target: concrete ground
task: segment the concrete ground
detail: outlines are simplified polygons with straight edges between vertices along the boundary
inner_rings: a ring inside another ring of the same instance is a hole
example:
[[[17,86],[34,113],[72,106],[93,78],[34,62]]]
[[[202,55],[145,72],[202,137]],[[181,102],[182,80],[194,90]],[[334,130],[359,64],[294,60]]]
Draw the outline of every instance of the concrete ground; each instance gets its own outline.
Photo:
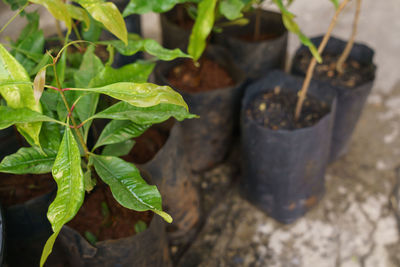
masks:
[[[400,0],[388,0],[382,1],[364,0],[357,40],[367,43],[376,50],[375,62],[379,66],[374,88],[353,137],[352,143],[348,154],[330,166],[326,174],[327,190],[325,196],[318,206],[301,219],[290,225],[279,224],[241,198],[234,186],[230,186],[230,180],[238,175],[237,165],[228,162],[197,178],[200,186],[205,194],[205,208],[209,215],[197,237],[179,262],[180,266],[261,266],[300,267],[389,267],[400,266],[400,244],[398,227],[395,215],[390,206],[390,196],[396,181],[394,168],[400,164],[400,71],[398,67],[400,60]],[[313,36],[324,33],[334,12],[333,7],[329,0],[295,0],[290,10],[298,15],[297,21],[308,36]],[[334,35],[344,38],[349,37],[354,7],[352,2],[340,17]],[[152,24],[145,23],[145,35],[159,37],[159,29],[152,13],[142,18]],[[289,57],[299,45],[296,37],[290,35]],[[0,2],[0,25],[4,24],[9,13]],[[16,32],[15,28],[5,32],[0,37],[11,36]],[[16,27],[22,27],[24,22],[18,21]],[[41,22],[46,27],[51,20]],[[172,247],[172,251],[176,252],[177,248]]]

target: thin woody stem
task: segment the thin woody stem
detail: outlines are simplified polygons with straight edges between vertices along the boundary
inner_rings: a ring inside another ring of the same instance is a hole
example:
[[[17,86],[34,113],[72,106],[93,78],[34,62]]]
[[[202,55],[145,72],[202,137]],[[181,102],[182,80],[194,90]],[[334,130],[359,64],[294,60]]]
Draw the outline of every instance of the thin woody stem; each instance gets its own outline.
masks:
[[[337,62],[336,69],[339,74],[341,74],[344,72],[343,65],[344,63],[347,59],[353,47],[355,41],[355,37],[357,33],[357,32],[359,17],[361,9],[361,4],[362,0],[357,0],[357,6],[353,23],[353,27],[351,36],[345,48],[338,61]]]
[[[304,101],[306,97],[307,93],[313,74],[317,61],[315,57],[313,57],[308,67],[305,79],[304,80],[301,90],[299,92],[298,100],[296,105],[295,114],[295,118],[296,122],[299,119]],[[321,54],[324,50],[327,44],[333,30],[336,24],[338,16],[344,8],[349,2],[351,0],[344,0],[339,6],[334,16],[333,17],[326,33],[324,36],[322,41],[318,48],[318,53]]]

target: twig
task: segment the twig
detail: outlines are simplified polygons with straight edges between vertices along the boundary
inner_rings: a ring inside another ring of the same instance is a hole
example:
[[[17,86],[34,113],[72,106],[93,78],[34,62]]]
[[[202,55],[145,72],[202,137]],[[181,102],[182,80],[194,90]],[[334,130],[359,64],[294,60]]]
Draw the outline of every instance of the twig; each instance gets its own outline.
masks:
[[[355,41],[355,37],[357,33],[358,24],[360,11],[361,11],[361,0],[357,0],[357,6],[353,23],[353,27],[351,36],[343,52],[337,62],[336,69],[339,74],[341,74],[344,72],[343,65],[344,63],[347,59],[353,47]]]
[[[254,41],[255,41],[259,40],[260,36],[260,23],[261,11],[260,6],[257,6],[255,13],[256,13],[255,21],[254,36]]]
[[[296,105],[295,116],[295,120],[297,121],[299,119],[304,101],[306,97],[307,93],[313,74],[317,61],[315,57],[314,56],[311,60],[311,61],[307,70],[306,76],[303,83],[301,90],[299,92],[298,100]],[[318,48],[318,53],[321,55],[327,44],[331,34],[336,24],[338,16],[344,8],[349,2],[351,0],[344,0],[340,5],[336,11],[335,15],[332,19],[328,29],[325,35],[324,36],[322,41]]]

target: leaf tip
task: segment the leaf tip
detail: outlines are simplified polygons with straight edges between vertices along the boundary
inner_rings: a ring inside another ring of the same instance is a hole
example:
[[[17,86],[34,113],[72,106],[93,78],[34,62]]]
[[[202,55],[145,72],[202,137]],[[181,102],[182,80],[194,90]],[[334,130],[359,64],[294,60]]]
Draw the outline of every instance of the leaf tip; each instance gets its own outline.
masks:
[[[167,223],[172,223],[173,219],[169,214],[163,211],[159,210],[153,210],[153,212],[157,214],[163,218]]]

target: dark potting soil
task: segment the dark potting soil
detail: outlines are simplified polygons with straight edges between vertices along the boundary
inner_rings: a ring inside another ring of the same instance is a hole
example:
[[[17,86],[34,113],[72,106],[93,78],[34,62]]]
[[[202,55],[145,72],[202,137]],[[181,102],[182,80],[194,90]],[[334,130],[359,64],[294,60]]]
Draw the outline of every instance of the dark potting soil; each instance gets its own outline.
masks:
[[[31,174],[19,175],[3,173],[0,173],[0,203],[5,207],[9,207],[13,205],[20,204],[25,202],[36,197],[43,195],[50,192],[54,187],[55,189],[56,184],[50,173],[48,174],[37,175]]]
[[[96,237],[97,241],[117,239],[131,236],[135,234],[135,224],[140,221],[144,221],[148,227],[153,215],[150,211],[144,212],[137,212],[126,208],[120,205],[114,198],[108,186],[102,182],[98,182],[94,190],[86,194],[84,203],[75,218],[67,224],[78,231],[82,236],[87,236],[84,234],[88,231]]]
[[[348,88],[354,88],[364,83],[373,79],[373,65],[363,65],[356,61],[351,59],[347,59],[347,60],[343,65],[344,72],[340,75],[336,70],[336,63],[340,56],[328,53],[323,53],[323,60],[322,64],[317,64],[314,73],[314,78],[321,81],[329,81],[330,84],[334,86],[340,86]],[[304,51],[299,54],[300,69],[301,68],[305,74],[306,73],[311,57],[308,51]]]
[[[330,111],[328,104],[324,102],[321,102],[312,96],[308,95],[304,103],[301,115],[298,121],[294,121],[294,116],[297,99],[297,95],[294,93],[281,92],[279,87],[276,87],[273,92],[264,93],[255,97],[246,110],[248,116],[252,118],[255,122],[264,127],[274,130],[293,130],[312,126],[316,123]]]
[[[203,58],[199,60],[200,66],[198,67],[195,66],[192,60],[184,60],[182,64],[175,66],[168,74],[167,79],[174,87],[184,91],[193,93],[213,90],[228,87],[233,85],[234,83],[233,79],[229,76],[228,72],[215,62],[206,58]]]

